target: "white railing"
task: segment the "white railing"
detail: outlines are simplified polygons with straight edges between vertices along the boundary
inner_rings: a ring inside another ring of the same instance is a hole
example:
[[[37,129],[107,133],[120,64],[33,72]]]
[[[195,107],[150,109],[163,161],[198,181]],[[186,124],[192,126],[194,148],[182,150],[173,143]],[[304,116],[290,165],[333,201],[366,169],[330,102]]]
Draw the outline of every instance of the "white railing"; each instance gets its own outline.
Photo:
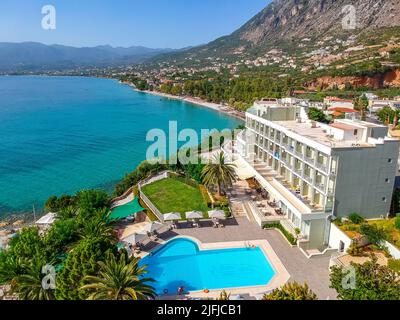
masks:
[[[164,217],[160,210],[156,207],[148,197],[143,193],[142,188],[143,187],[150,184],[158,181],[163,180],[168,178],[171,172],[169,171],[164,171],[156,175],[146,179],[138,183],[138,189],[140,197],[142,200],[146,205],[157,217],[161,222],[164,222]]]
[[[164,217],[162,213],[160,211],[150,200],[140,189],[139,194],[140,192],[140,197],[142,200],[146,205],[157,217],[160,221],[160,222],[164,222]]]

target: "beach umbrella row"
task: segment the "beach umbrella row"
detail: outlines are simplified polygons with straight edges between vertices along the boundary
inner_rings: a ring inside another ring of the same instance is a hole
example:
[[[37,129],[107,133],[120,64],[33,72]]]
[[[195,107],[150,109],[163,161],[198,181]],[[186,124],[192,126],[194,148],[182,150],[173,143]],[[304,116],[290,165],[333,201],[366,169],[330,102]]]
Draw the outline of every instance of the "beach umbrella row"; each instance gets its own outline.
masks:
[[[149,223],[139,230],[139,232],[133,234],[123,239],[123,241],[127,243],[134,244],[138,243],[148,238],[148,233],[152,233],[161,229],[166,226],[165,225],[159,222],[152,222],[150,223]]]
[[[181,220],[182,218],[181,214],[176,212],[171,212],[173,213],[168,213],[163,215],[164,217],[164,221],[170,221]],[[225,217],[225,212],[222,210],[213,210],[208,212],[208,216],[211,218],[224,219]],[[197,211],[186,212],[186,219],[200,219],[204,218],[203,212]]]

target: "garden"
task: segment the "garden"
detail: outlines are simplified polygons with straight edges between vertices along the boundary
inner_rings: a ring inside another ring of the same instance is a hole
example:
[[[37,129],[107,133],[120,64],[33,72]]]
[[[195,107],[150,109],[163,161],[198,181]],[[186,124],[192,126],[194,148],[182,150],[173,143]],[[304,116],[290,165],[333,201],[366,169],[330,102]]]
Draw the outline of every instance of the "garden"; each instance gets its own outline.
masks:
[[[395,247],[400,248],[400,217],[382,220],[364,220],[360,215],[353,213],[345,220],[338,219],[335,223],[347,236],[353,240],[353,243],[348,251],[348,255],[355,257],[364,257],[374,255],[380,255],[386,257],[386,264],[393,269],[399,270],[399,261],[393,259],[384,244],[386,241],[394,245]]]
[[[142,189],[143,192],[163,214],[174,212],[178,212],[182,214],[192,211],[200,211],[206,214],[210,209],[208,205],[209,201],[207,193],[201,192],[200,185],[198,185],[193,181],[189,182],[175,177],[170,177],[145,186]]]

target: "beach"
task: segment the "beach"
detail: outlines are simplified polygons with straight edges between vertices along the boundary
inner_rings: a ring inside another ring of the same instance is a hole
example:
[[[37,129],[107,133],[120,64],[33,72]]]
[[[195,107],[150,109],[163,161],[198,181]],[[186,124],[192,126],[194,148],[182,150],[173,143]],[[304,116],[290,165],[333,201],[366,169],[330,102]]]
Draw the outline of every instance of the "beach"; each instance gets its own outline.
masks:
[[[245,113],[235,110],[231,107],[205,101],[201,99],[188,96],[177,96],[156,91],[151,91],[147,90],[145,91],[141,91],[135,88],[136,91],[154,95],[169,99],[181,100],[182,101],[211,109],[215,111],[223,113],[241,120],[245,120]]]
[[[134,91],[153,95],[165,98],[170,99],[178,100],[193,104],[211,109],[215,111],[223,113],[241,120],[245,120],[245,113],[236,110],[231,107],[205,101],[203,99],[187,96],[178,96],[170,94],[163,93],[158,91],[142,90],[137,89],[132,83],[128,82],[124,82],[120,81],[120,83],[128,85],[132,87]]]

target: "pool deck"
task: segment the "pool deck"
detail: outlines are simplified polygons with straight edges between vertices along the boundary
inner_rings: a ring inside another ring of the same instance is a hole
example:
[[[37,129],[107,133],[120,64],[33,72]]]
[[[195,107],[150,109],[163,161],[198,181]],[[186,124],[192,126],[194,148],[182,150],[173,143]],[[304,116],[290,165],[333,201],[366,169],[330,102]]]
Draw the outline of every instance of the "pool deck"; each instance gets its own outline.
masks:
[[[262,287],[243,288],[226,291],[232,294],[239,294],[252,299],[264,292],[269,290],[273,287],[277,287],[288,281],[296,281],[302,284],[306,282],[321,300],[335,300],[337,296],[335,290],[329,288],[330,283],[329,278],[329,270],[330,254],[314,257],[308,260],[299,248],[290,246],[286,239],[282,236],[280,232],[273,230],[263,230],[254,223],[250,222],[247,218],[237,217],[228,221],[225,228],[219,229],[212,228],[207,222],[202,222],[203,228],[189,228],[182,222],[182,228],[165,232],[161,237],[160,242],[162,243],[178,236],[184,236],[196,239],[201,244],[200,248],[206,249],[217,248],[222,248],[226,246],[241,247],[245,246],[247,242],[261,247],[276,271],[282,271],[282,277],[278,276],[276,281],[274,278],[267,286]],[[195,292],[187,296],[160,297],[164,299],[210,298],[218,296],[221,291],[212,290],[208,295],[203,292]],[[150,242],[145,246],[145,251],[149,252],[161,244],[159,243]]]
[[[204,243],[193,237],[180,235],[173,239],[186,238],[190,239],[197,244],[200,250],[211,250],[253,247],[259,247],[267,258],[274,270],[275,274],[269,283],[265,285],[236,288],[226,288],[226,291],[233,295],[246,293],[248,295],[253,296],[262,296],[263,294],[281,286],[288,282],[290,276],[284,265],[283,265],[267,240],[241,241],[220,242],[212,243]],[[191,291],[185,298],[218,298],[222,289],[216,289],[214,290],[210,290],[207,294],[203,291]],[[182,298],[182,296],[180,297],[173,296],[172,298]],[[149,253],[143,255],[144,258]]]

